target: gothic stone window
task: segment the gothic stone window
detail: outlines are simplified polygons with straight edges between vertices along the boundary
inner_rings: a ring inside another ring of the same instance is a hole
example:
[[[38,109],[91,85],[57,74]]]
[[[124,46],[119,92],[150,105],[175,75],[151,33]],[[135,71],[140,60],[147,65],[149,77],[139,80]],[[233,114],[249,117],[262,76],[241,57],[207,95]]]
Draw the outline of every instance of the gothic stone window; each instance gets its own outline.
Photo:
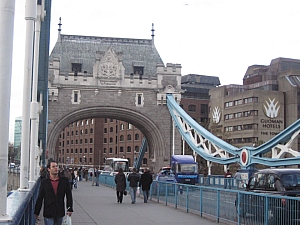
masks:
[[[72,72],[74,72],[74,75],[77,76],[78,72],[81,72],[82,70],[82,64],[78,63],[72,63]]]
[[[140,79],[141,77],[144,73],[144,67],[134,66],[134,74],[139,74],[140,75]]]
[[[72,92],[72,96],[71,100],[72,104],[80,104],[81,100],[81,98],[80,91],[78,90],[73,90]]]
[[[138,107],[143,107],[144,103],[144,98],[143,93],[136,93],[135,101],[135,105]]]

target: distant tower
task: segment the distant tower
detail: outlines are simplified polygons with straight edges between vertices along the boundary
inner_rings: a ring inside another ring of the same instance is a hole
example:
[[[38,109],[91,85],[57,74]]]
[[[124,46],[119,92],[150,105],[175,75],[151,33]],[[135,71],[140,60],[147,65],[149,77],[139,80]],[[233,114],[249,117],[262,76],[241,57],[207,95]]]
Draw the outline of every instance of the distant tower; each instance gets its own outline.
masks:
[[[58,26],[59,24],[58,33],[58,41],[61,41],[60,37],[61,35],[61,24],[62,26],[61,21],[61,16],[59,19],[59,23]]]
[[[152,36],[151,34],[152,38],[152,45],[154,45],[154,35],[155,37],[154,33],[155,29],[154,31],[154,23],[152,23],[152,31],[151,29],[152,33]]]

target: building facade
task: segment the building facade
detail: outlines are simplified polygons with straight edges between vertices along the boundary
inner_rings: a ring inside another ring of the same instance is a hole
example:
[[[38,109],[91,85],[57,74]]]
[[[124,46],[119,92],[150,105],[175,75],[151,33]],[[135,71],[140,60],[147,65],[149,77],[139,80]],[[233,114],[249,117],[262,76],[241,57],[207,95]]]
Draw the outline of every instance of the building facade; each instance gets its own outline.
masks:
[[[108,118],[92,118],[90,119],[85,119],[77,121],[69,125],[60,133],[57,145],[57,158],[59,164],[71,167],[78,167],[82,166],[91,167],[103,167],[105,163],[105,159],[113,157],[122,158],[126,158],[129,162],[129,166],[133,166],[134,161],[136,157],[144,137],[141,131],[139,130],[131,124],[126,122]],[[148,151],[146,151],[144,158],[142,162],[142,166],[147,167],[149,158]]]
[[[130,168],[132,167],[140,148],[144,135],[138,128],[127,122],[109,118],[94,118],[77,121],[71,124],[64,129],[59,136],[57,147],[57,157],[60,164],[77,166],[96,166],[101,167],[105,164],[105,159],[111,157],[124,158],[128,159]],[[202,125],[206,126],[208,120],[209,90],[214,87],[220,85],[219,78],[201,75],[191,74],[182,77],[182,86],[184,90],[181,101],[181,107],[193,118]],[[148,167],[149,157],[149,153],[147,150],[141,163],[143,167]],[[188,149],[187,143],[184,148]]]
[[[218,136],[233,145],[239,147],[246,146],[257,146],[271,139],[297,120],[300,115],[300,60],[282,58],[278,58],[271,61],[270,65],[253,65],[248,68],[243,79],[243,85],[226,85],[214,88],[210,90],[210,129],[215,130]],[[293,149],[299,149],[299,140],[294,144]]]

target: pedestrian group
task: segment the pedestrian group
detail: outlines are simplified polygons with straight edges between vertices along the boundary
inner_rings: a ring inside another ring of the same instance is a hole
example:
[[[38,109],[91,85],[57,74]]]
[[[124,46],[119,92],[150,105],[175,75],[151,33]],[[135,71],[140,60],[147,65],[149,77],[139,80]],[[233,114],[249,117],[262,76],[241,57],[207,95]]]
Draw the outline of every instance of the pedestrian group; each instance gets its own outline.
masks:
[[[41,167],[40,171],[41,183],[33,214],[38,222],[40,212],[43,208],[44,225],[62,225],[65,215],[71,217],[73,210],[73,205],[72,188],[78,188],[78,181],[82,181],[84,178],[87,182],[90,176],[92,180],[92,186],[99,186],[99,181],[100,171],[96,167],[89,175],[87,169],[81,167],[78,169],[73,170],[68,168],[58,167],[58,164],[53,160],[48,162],[47,167]],[[115,176],[114,180],[116,184],[116,188],[117,202],[122,204],[124,195],[127,195],[126,186],[127,188],[126,181],[128,181],[130,191],[131,201],[132,205],[136,203],[136,196],[140,194],[140,187],[143,191],[144,203],[147,203],[149,196],[149,192],[153,179],[149,169],[145,169],[142,175],[138,174],[136,168],[133,168],[132,172],[126,177],[126,176],[122,168],[119,168],[118,172]]]

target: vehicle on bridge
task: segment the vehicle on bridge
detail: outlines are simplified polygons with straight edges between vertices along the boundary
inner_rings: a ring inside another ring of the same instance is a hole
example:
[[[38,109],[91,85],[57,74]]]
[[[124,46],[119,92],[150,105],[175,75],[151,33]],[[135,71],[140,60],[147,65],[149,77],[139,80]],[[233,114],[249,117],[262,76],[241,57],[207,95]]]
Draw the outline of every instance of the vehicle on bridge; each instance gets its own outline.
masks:
[[[105,165],[103,171],[116,172],[118,172],[119,168],[122,168],[125,173],[128,173],[129,171],[129,164],[128,159],[120,158],[106,158],[105,163]]]
[[[175,187],[176,189],[175,183],[177,183],[176,179],[174,175],[175,174],[167,173],[160,173],[162,174],[158,174],[155,178],[152,187],[152,195],[165,195],[167,192],[167,195],[174,195],[175,193]],[[157,181],[161,181],[162,182],[157,182]]]
[[[277,168],[275,169],[265,169],[255,172],[250,178],[249,182],[246,186],[245,191],[250,193],[241,192],[239,195],[240,199],[239,200],[240,204],[239,211],[241,217],[251,217],[265,221],[267,216],[268,222],[264,224],[282,224],[286,225],[295,224],[299,224],[300,218],[300,203],[299,199],[300,195],[300,169],[284,168],[281,169]],[[277,195],[280,197],[271,198],[267,198],[268,195]],[[288,196],[286,199],[279,196]],[[237,198],[236,203],[237,205],[238,200]]]
[[[190,184],[194,185],[194,184],[198,183],[199,176],[198,169],[198,163],[194,161],[194,159],[192,155],[172,155],[171,162],[171,173],[173,173],[178,184],[179,183]]]

